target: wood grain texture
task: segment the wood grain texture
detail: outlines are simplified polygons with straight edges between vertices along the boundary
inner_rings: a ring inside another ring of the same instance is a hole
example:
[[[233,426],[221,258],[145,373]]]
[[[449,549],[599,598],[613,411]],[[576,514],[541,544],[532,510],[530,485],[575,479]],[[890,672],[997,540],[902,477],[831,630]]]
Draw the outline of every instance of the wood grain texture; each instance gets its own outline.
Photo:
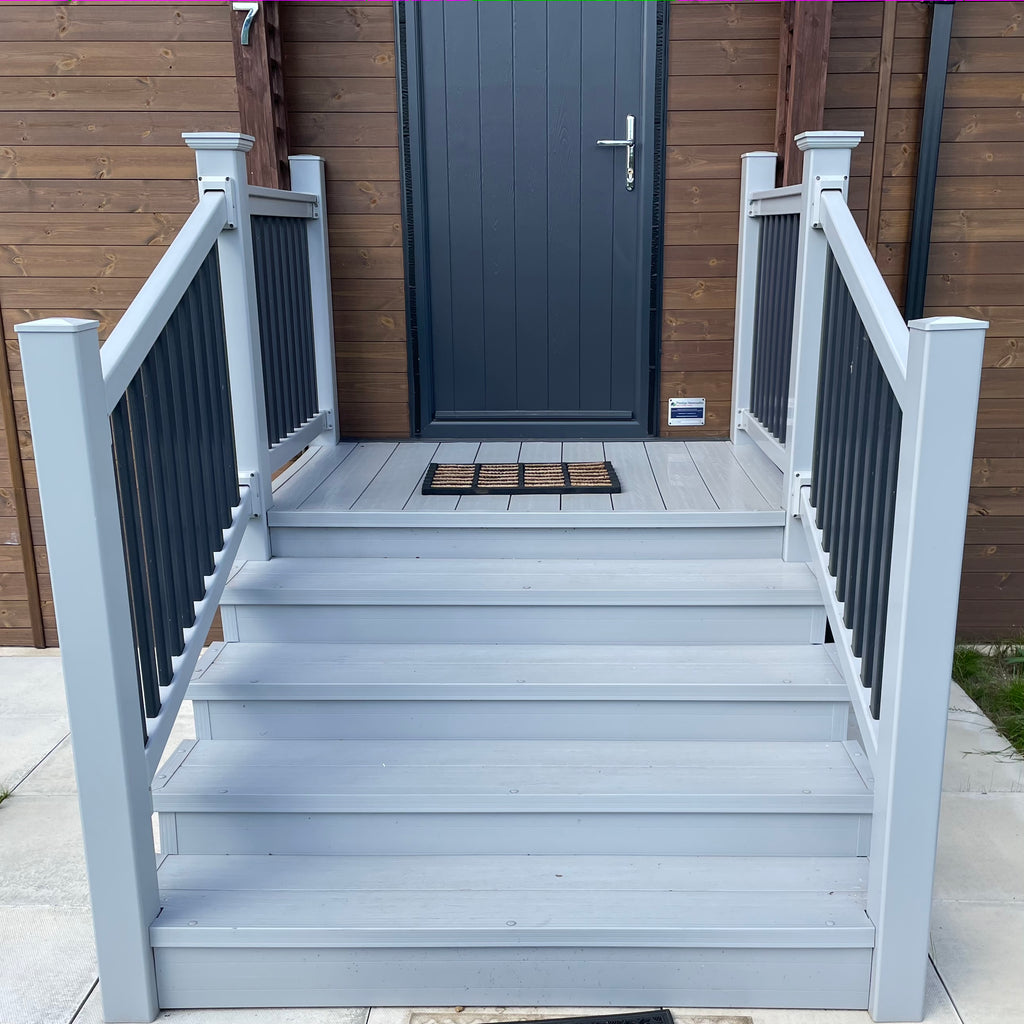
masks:
[[[0,385],[10,397],[14,426],[5,433],[9,471],[19,459],[22,475],[0,490],[0,546],[19,554],[23,595],[14,609],[0,592],[1,643],[57,643],[22,376],[13,330],[14,324],[53,315],[69,315],[100,320],[101,337],[107,336],[193,208],[197,197],[194,158],[180,138],[182,131],[238,131],[239,123],[232,61],[229,4],[95,4],[7,4],[0,6],[0,151],[0,297],[6,362]]]

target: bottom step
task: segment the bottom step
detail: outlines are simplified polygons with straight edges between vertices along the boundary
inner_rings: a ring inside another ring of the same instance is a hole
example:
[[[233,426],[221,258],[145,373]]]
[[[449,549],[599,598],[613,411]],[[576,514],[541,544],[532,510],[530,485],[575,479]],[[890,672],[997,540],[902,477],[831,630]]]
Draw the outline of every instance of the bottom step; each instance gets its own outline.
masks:
[[[482,856],[328,857],[168,856],[160,871],[163,909],[151,928],[162,1007],[397,1005],[639,1005],[863,1008],[866,1004],[873,930],[864,910],[865,859],[861,858],[732,857]]]

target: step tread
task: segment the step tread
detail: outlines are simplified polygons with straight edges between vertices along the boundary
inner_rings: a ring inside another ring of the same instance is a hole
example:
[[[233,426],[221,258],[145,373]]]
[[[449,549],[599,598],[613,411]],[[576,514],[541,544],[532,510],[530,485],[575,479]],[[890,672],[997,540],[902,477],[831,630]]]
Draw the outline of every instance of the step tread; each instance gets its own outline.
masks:
[[[866,860],[862,858],[748,857],[520,856],[495,855],[329,856],[168,855],[160,867],[162,912],[150,928],[153,946],[462,946],[557,945],[870,947],[874,931],[865,914]]]
[[[871,792],[851,758],[851,745],[833,741],[747,741],[403,740],[202,740],[184,745],[170,769],[158,774],[153,791],[154,807],[163,811],[340,812],[362,810],[389,812],[669,811],[772,813],[871,813]]]
[[[720,645],[474,644],[242,643],[220,644],[201,665],[201,675],[193,681],[189,696],[195,699],[366,699],[693,700],[736,701],[751,700],[846,701],[846,685],[823,645]]]
[[[337,558],[282,557],[245,563],[226,588],[222,603],[326,604],[408,603],[451,604],[570,604],[740,605],[761,604],[820,605],[818,586],[809,565],[777,559],[694,559],[672,560],[628,559]]]

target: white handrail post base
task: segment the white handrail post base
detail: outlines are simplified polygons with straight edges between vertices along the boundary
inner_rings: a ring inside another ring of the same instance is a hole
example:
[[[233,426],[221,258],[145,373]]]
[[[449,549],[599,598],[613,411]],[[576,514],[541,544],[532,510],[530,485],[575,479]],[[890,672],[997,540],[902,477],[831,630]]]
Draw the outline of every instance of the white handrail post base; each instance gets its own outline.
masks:
[[[101,370],[97,321],[56,318],[17,325],[30,416],[61,649],[100,978],[104,1019],[110,1022],[152,1021],[159,1011],[149,928],[160,910],[151,819],[152,809],[144,742],[105,386]]]
[[[838,189],[847,194],[852,149],[861,141],[863,131],[815,131],[798,134],[794,140],[803,154],[803,174],[787,416],[784,491],[787,515],[783,541],[783,558],[788,561],[807,561],[809,557],[805,532],[798,521],[800,488],[810,484],[825,290],[825,270],[828,245],[815,215],[822,186]]]
[[[750,198],[753,193],[774,188],[778,155],[772,152],[750,152],[741,156],[741,184],[733,364],[733,378],[730,435],[733,444],[742,443],[747,439],[742,430],[743,412],[750,408],[754,323],[761,219],[753,215]]]
[[[270,540],[266,514],[272,501],[271,467],[265,397],[245,154],[253,147],[254,137],[238,133],[185,133],[182,137],[195,152],[200,191],[210,184],[216,188],[225,178],[233,205],[234,227],[225,228],[218,241],[218,249],[238,473],[242,482],[253,488],[252,514],[238,556],[242,560],[267,560],[270,556]]]
[[[316,195],[318,216],[306,221],[312,303],[318,406],[318,411],[328,413],[328,426],[311,444],[322,447],[332,447],[338,443],[339,435],[331,279],[326,204],[325,170],[323,157],[299,155],[288,158],[293,190]]]
[[[948,708],[948,696],[986,322],[954,317],[937,317],[911,322],[896,505],[884,661],[868,889],[868,912],[876,931],[868,1007],[875,1021],[921,1020],[923,1015],[929,928]]]

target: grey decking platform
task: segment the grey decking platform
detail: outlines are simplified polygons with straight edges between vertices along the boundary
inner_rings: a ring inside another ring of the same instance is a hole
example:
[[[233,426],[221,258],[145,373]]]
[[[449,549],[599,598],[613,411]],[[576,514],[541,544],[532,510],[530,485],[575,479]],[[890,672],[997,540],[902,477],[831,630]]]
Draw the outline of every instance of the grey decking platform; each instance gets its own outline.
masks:
[[[278,480],[275,490],[275,511],[330,512],[595,512],[780,513],[782,508],[782,473],[753,445],[735,447],[727,441],[684,442],[658,440],[623,442],[500,441],[496,442],[345,442],[332,449],[312,449]],[[602,461],[611,460],[622,484],[622,494],[537,495],[423,496],[419,490],[429,462]]]

